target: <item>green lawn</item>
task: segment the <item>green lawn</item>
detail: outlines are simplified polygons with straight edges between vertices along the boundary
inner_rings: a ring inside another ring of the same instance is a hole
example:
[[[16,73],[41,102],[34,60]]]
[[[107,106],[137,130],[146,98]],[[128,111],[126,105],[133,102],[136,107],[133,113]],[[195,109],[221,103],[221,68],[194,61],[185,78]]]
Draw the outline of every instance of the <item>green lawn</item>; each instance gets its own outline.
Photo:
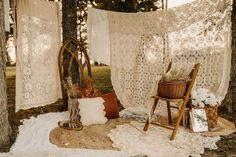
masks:
[[[108,93],[108,92],[112,91],[111,77],[110,70],[109,66],[92,66],[92,74],[94,81],[95,87],[100,89],[102,93]]]
[[[95,87],[100,89],[102,93],[107,93],[111,91],[112,91],[113,88],[112,88],[110,76],[110,70],[109,66],[92,66],[92,74],[94,81]],[[14,67],[7,67],[7,73],[6,71],[7,80],[9,80],[9,78],[11,78],[15,77],[16,72],[16,68]],[[7,84],[11,86],[11,87],[15,85],[14,79],[10,79],[12,81]]]
[[[15,76],[16,72],[16,68],[14,67],[7,67],[6,70],[6,75],[7,79],[11,77]]]

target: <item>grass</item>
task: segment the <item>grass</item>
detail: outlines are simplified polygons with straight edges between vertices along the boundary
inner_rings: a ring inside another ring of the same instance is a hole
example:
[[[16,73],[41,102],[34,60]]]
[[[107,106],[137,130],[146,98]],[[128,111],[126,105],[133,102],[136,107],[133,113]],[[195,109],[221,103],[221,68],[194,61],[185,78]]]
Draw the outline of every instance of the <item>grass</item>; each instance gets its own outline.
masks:
[[[99,89],[100,89],[102,93],[107,93],[113,90],[111,82],[111,72],[109,66],[92,66],[92,74],[94,81],[94,86]]]
[[[94,86],[99,89],[100,89],[102,93],[107,93],[113,90],[110,77],[111,75],[109,66],[92,66],[91,71],[92,69],[92,74],[94,82]],[[14,80],[16,73],[16,68],[14,67],[7,67],[6,74],[7,80],[8,82],[8,86],[11,87],[15,86],[15,78]]]
[[[6,71],[6,75],[7,79],[11,77],[14,77],[16,73],[16,68],[14,67],[7,67]]]

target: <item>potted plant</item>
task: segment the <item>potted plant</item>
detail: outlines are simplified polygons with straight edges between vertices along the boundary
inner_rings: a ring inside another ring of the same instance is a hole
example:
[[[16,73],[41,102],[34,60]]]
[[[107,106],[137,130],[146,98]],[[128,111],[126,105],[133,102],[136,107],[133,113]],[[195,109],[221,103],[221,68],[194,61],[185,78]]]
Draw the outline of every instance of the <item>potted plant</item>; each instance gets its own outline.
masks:
[[[202,88],[200,88],[192,92],[192,104],[194,107],[201,108],[205,108],[208,118],[208,122],[209,128],[215,128],[217,126],[218,116],[218,107],[221,103],[222,99],[222,97],[217,96],[213,93],[211,93],[208,89]]]
[[[178,69],[170,70],[170,71],[163,75],[161,79],[158,84],[158,95],[161,97],[176,99],[179,98],[183,98],[185,94],[187,86],[187,84],[190,80],[189,73],[187,73],[186,69],[180,68]]]

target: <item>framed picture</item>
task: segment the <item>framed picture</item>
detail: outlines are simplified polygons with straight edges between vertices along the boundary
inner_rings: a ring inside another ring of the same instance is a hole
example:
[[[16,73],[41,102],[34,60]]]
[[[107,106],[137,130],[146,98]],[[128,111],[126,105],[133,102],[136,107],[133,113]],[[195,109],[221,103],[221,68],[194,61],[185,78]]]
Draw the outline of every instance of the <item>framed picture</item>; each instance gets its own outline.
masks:
[[[207,116],[206,112],[204,108],[195,108],[195,109],[193,108],[190,112],[191,127],[192,127],[193,132],[201,132],[208,131],[208,123]]]

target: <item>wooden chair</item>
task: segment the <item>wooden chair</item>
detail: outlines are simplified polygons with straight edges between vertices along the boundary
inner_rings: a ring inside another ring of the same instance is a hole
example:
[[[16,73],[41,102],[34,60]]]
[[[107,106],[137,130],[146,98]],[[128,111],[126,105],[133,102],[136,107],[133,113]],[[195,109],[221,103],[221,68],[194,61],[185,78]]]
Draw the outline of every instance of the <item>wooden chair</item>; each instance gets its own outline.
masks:
[[[164,98],[157,95],[152,97],[155,99],[153,106],[152,105],[150,116],[147,120],[143,130],[146,131],[147,131],[148,128],[150,123],[151,123],[151,119],[153,115],[156,108],[157,104],[159,100],[163,100],[167,102],[168,119],[168,123],[170,124],[172,123],[171,118],[171,107],[170,102],[173,102],[177,104],[179,110],[178,115],[178,117],[174,127],[173,127],[169,125],[165,125],[158,123],[156,125],[169,129],[173,130],[171,135],[170,140],[174,140],[179,126],[184,113],[186,109],[186,106],[190,98],[191,91],[193,86],[196,79],[196,77],[200,67],[200,63],[196,64],[189,75],[190,75],[190,81],[187,85],[187,89],[186,90],[185,95],[183,98],[177,99]],[[169,64],[167,71],[169,71],[171,67],[171,64]]]
[[[58,122],[59,126],[64,128],[66,129],[81,130],[82,128],[82,124],[80,123],[80,119],[78,105],[79,105],[77,99],[81,97],[82,97],[81,91],[84,89],[88,81],[84,78],[87,76],[92,79],[92,76],[90,62],[88,55],[86,51],[83,47],[76,39],[71,38],[67,40],[66,40],[62,46],[60,50],[58,58],[58,62],[60,77],[62,93],[63,100],[64,102],[64,106],[68,106],[68,111],[69,109],[70,116],[68,121]]]
[[[67,96],[66,91],[65,85],[67,82],[66,78],[70,77],[71,79],[72,77],[73,84],[77,83],[78,84],[81,86],[85,85],[84,84],[84,81],[85,75],[90,76],[88,77],[92,78],[92,75],[90,61],[88,55],[86,51],[83,47],[76,39],[71,38],[67,40],[66,40],[62,46],[59,53],[58,60],[58,64],[60,76],[62,92],[63,92],[63,96]],[[78,76],[74,76],[72,75],[72,71],[76,71],[77,75]],[[86,68],[87,72],[85,72],[85,70]],[[77,78],[74,77],[79,77]]]

